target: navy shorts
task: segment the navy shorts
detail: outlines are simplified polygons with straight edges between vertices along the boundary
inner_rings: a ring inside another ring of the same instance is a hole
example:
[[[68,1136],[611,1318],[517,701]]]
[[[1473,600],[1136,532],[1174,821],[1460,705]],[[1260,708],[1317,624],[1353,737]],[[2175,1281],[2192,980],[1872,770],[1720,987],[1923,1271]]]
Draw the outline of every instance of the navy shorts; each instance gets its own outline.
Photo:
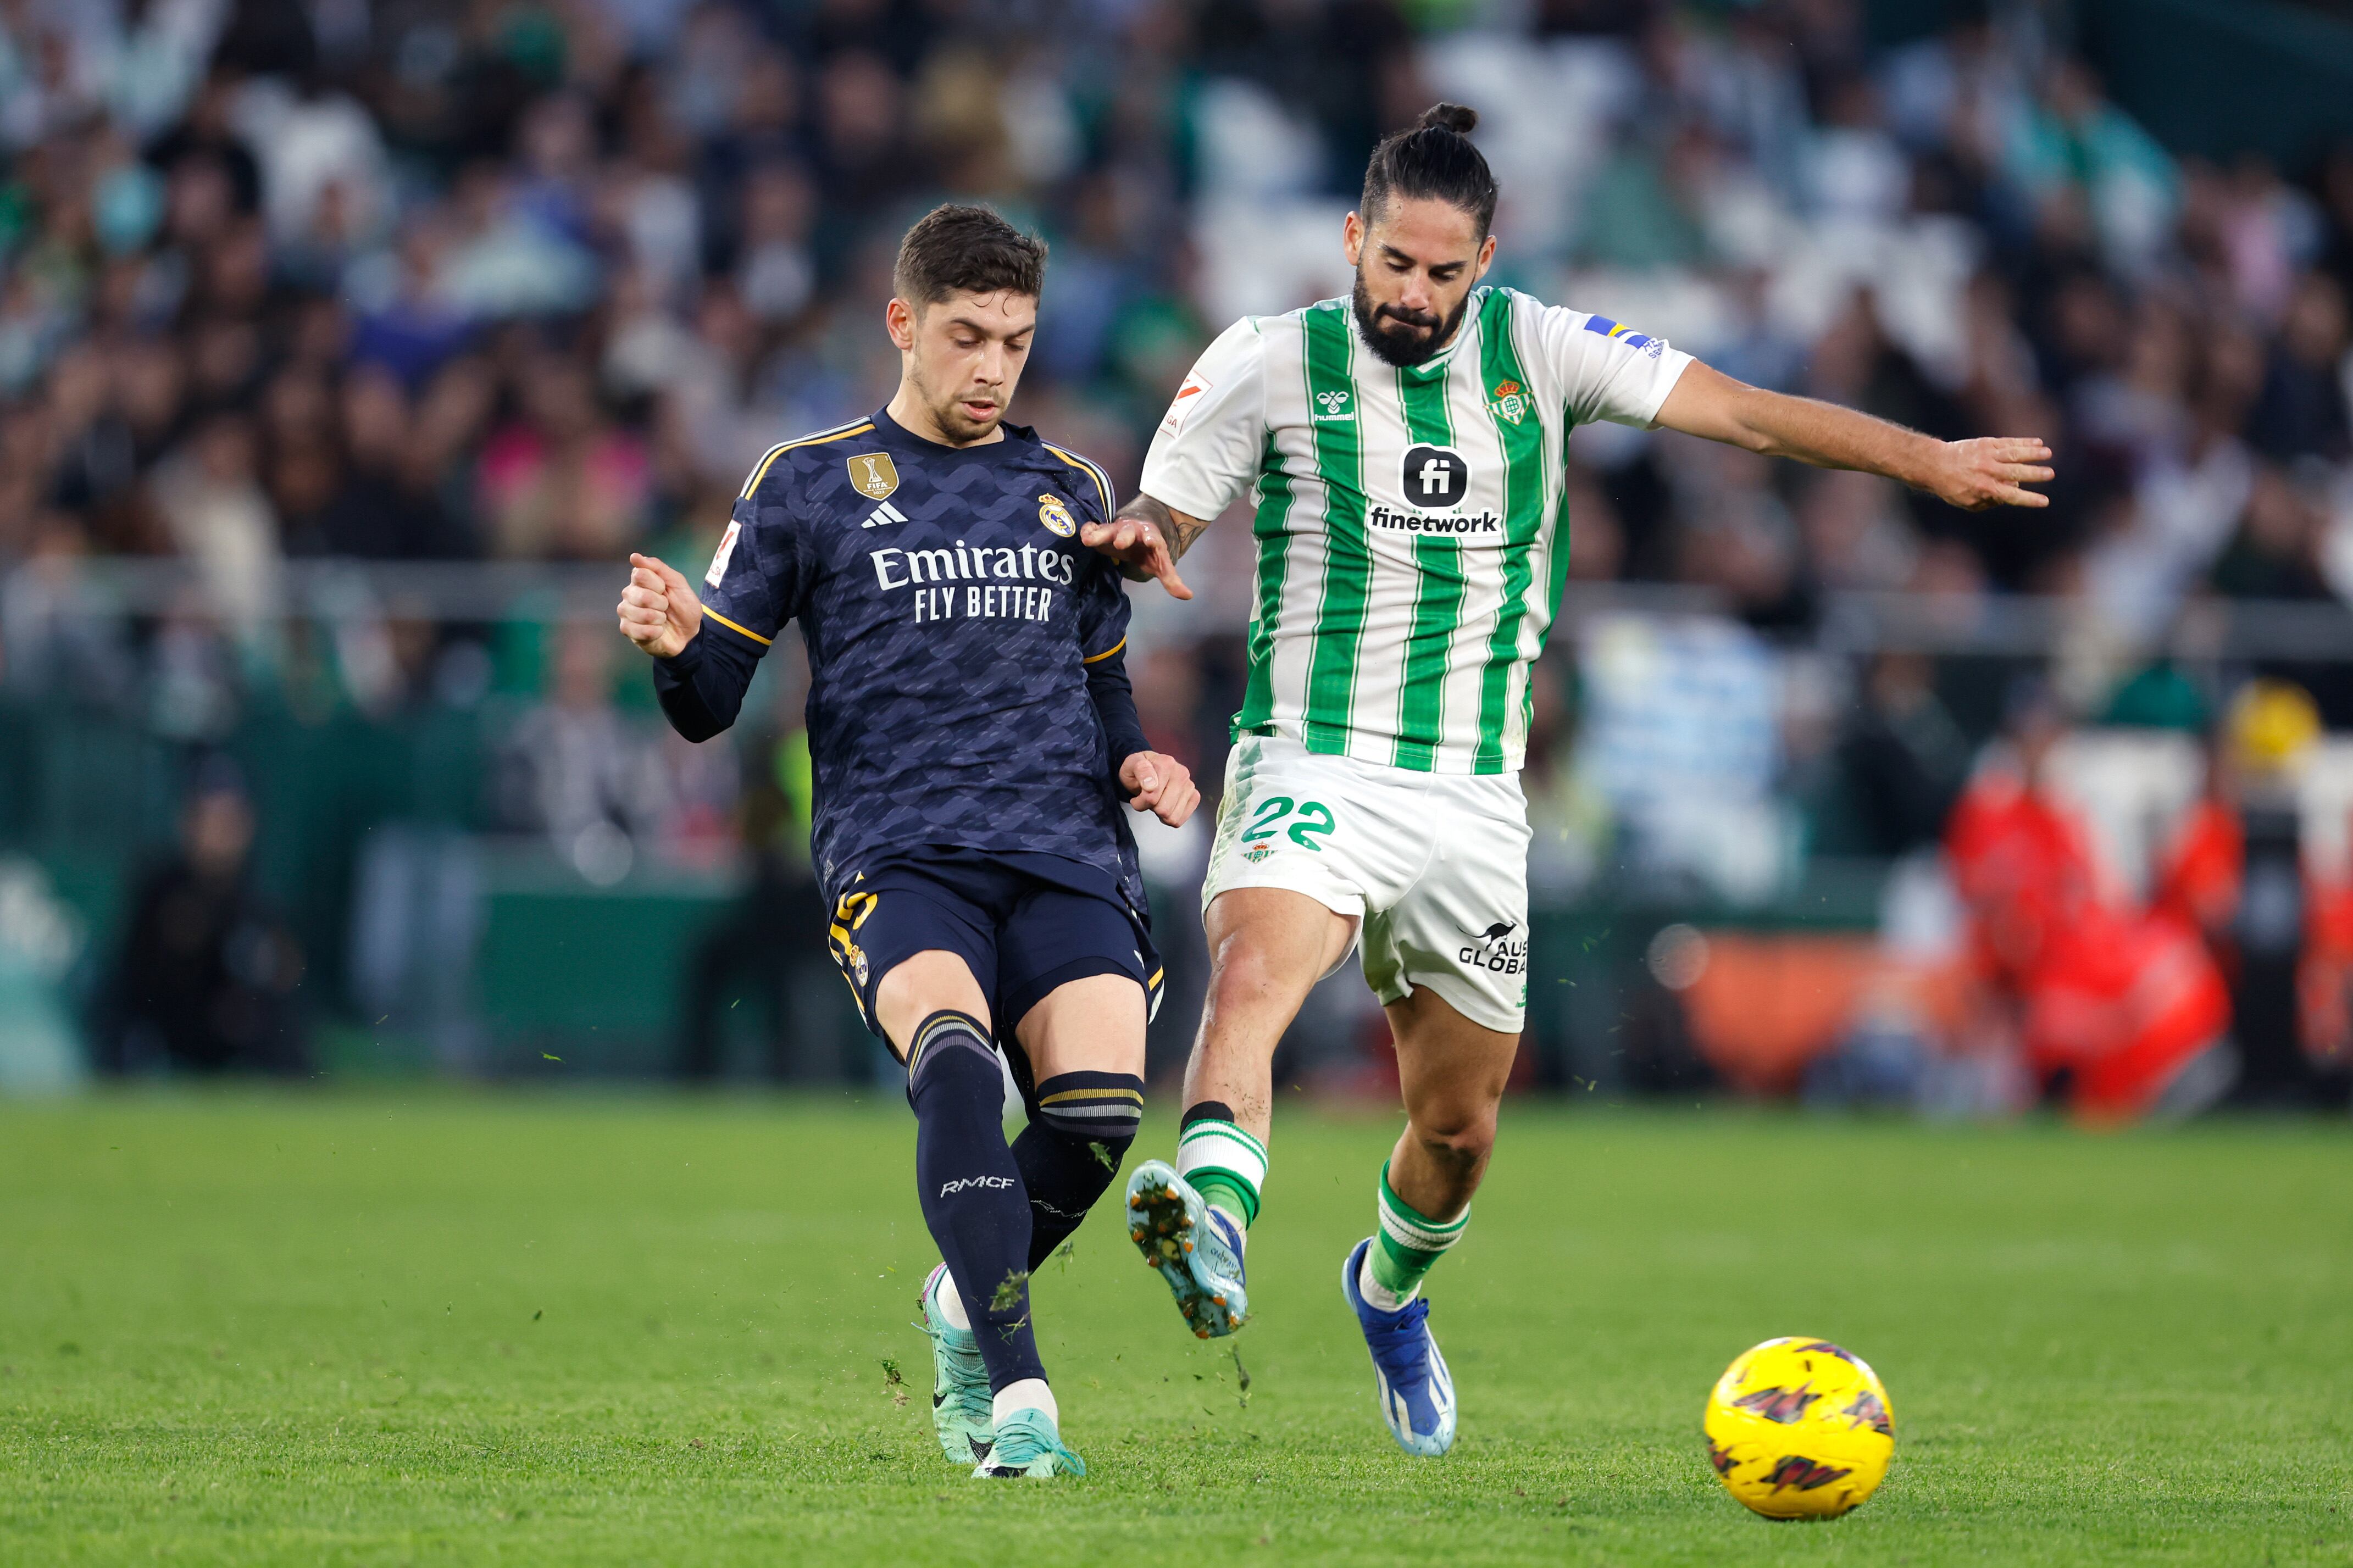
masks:
[[[1166,976],[1144,916],[1130,906],[1110,876],[1081,863],[1047,854],[1001,854],[948,847],[887,860],[863,872],[840,893],[830,914],[829,946],[871,1032],[882,1035],[875,1012],[875,990],[893,967],[918,952],[942,949],[961,955],[988,999],[993,1029],[1001,1042],[1011,1043],[1019,1022],[1035,1005],[1060,984],[1096,974],[1124,973],[1146,990],[1147,1016],[1156,1011]]]

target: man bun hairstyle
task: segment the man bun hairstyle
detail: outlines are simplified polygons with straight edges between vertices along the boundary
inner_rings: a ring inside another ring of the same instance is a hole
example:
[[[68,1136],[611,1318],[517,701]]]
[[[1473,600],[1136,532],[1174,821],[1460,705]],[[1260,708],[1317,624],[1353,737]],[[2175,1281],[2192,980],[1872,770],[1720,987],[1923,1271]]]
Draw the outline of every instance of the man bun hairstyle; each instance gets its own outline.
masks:
[[[1425,111],[1411,127],[1385,137],[1373,151],[1366,171],[1358,209],[1368,225],[1391,196],[1444,200],[1472,217],[1482,238],[1490,232],[1500,187],[1482,153],[1468,137],[1479,121],[1475,110],[1442,101]]]
[[[909,229],[902,240],[893,267],[893,289],[899,299],[918,309],[958,293],[988,294],[1006,291],[1035,297],[1040,294],[1048,246],[1042,239],[1022,233],[995,211],[979,205],[947,204],[934,208]]]

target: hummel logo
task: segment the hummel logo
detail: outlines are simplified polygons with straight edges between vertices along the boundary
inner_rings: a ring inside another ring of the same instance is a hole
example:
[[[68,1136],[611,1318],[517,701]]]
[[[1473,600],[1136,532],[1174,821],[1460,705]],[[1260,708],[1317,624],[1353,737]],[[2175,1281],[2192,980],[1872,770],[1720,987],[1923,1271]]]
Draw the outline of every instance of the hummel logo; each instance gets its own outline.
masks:
[[[957,1192],[970,1188],[978,1188],[987,1190],[1008,1190],[1015,1184],[1013,1178],[979,1175],[944,1183],[938,1195],[943,1198]]]
[[[1324,411],[1320,417],[1335,419],[1352,416],[1347,408],[1351,394],[1342,390],[1328,390],[1315,395],[1315,400]]]
[[[908,521],[906,517],[886,500],[864,520],[860,526],[869,529]]]

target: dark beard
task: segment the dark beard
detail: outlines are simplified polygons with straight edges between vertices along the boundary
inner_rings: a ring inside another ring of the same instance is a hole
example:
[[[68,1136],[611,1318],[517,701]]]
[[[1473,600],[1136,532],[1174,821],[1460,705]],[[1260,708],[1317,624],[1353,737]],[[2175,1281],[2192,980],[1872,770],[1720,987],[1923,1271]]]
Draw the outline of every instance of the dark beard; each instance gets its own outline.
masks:
[[[1389,307],[1382,307],[1377,316],[1359,267],[1352,298],[1353,310],[1360,333],[1377,356],[1393,366],[1403,368],[1422,364],[1451,342],[1467,313],[1470,299],[1469,290],[1436,331],[1425,334],[1418,329],[1428,324],[1429,318],[1409,322]]]

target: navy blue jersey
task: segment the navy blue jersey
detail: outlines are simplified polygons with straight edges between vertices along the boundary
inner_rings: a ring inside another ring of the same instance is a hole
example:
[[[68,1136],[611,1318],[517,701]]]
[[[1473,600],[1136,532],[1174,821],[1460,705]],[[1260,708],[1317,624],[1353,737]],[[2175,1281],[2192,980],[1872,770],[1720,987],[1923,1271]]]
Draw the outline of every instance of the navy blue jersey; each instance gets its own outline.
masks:
[[[701,587],[703,626],[685,654],[658,665],[657,683],[674,724],[694,740],[731,721],[752,666],[789,620],[799,623],[812,674],[807,717],[816,785],[812,854],[829,902],[872,863],[929,845],[1054,855],[1102,872],[1140,906],[1144,895],[1114,779],[1116,762],[1143,745],[1121,666],[1130,608],[1115,565],[1077,542],[1080,524],[1111,518],[1111,485],[1100,468],[1008,423],[1003,441],[956,449],[919,438],[880,412],[868,419],[776,447],[755,467]],[[723,671],[741,670],[710,703],[695,700]],[[1100,716],[1105,679],[1116,670],[1113,715]]]

